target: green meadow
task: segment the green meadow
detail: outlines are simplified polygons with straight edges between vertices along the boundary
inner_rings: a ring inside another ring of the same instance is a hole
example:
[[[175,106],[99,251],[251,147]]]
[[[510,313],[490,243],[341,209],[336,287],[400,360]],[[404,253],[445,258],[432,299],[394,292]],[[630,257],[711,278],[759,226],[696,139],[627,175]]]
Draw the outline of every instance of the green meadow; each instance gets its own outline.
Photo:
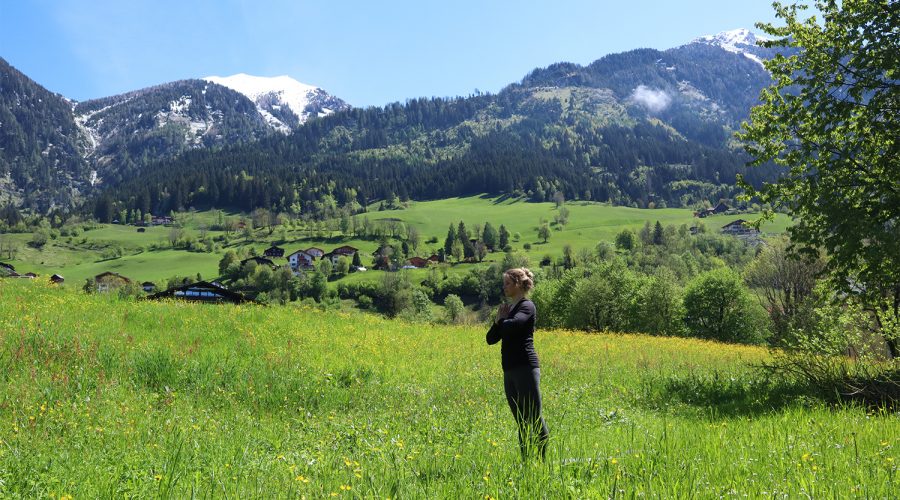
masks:
[[[540,330],[535,340],[542,364],[542,390],[551,439],[547,462],[520,460],[513,421],[503,395],[499,347],[485,345],[483,327],[407,323],[359,313],[327,312],[302,307],[220,306],[144,301],[132,302],[29,281],[5,280],[0,289],[0,497],[307,498],[531,498],[684,497],[885,498],[896,497],[900,422],[896,414],[854,406],[831,407],[803,397],[799,387],[769,379],[755,367],[771,357],[765,349],[676,338]]]
[[[176,275],[210,278],[218,275],[217,264],[227,249],[248,250],[252,247],[259,253],[272,244],[277,244],[290,252],[315,246],[327,251],[344,244],[361,249],[363,265],[371,266],[371,256],[379,242],[343,236],[336,231],[327,231],[320,237],[309,237],[309,231],[293,228],[257,229],[249,241],[237,232],[215,252],[207,253],[170,249],[168,239],[171,227],[150,227],[141,233],[131,225],[100,225],[100,227],[71,237],[60,236],[39,249],[28,246],[30,234],[2,234],[4,242],[13,242],[19,249],[16,258],[10,261],[21,272],[34,272],[46,275],[60,273],[71,283],[83,284],[85,279],[106,271],[113,271],[137,280],[158,282]],[[532,263],[538,263],[545,255],[560,256],[565,245],[571,245],[574,250],[594,249],[600,241],[612,242],[616,234],[626,228],[638,231],[645,223],[681,226],[703,223],[709,231],[717,231],[726,224],[739,218],[749,220],[755,217],[751,214],[714,216],[703,219],[694,218],[691,209],[639,209],[586,202],[569,202],[564,206],[570,211],[568,224],[561,226],[554,225],[546,244],[536,234],[542,220],[551,224],[558,211],[553,203],[530,203],[517,200],[482,197],[467,197],[423,202],[412,202],[408,209],[373,211],[356,216],[359,221],[366,217],[373,224],[397,219],[419,231],[421,242],[417,253],[426,257],[442,247],[449,225],[464,221],[468,229],[489,222],[497,228],[503,223],[512,235],[519,234],[519,239],[510,241],[514,250],[526,254]],[[186,234],[199,238],[202,225],[211,226],[214,221],[213,211],[190,213],[184,216]],[[773,222],[762,225],[765,234],[780,234],[790,225],[790,218],[779,213]],[[116,246],[122,249],[122,256],[117,258],[104,257],[104,250]],[[372,273],[353,280],[376,279]],[[207,231],[210,237],[225,235],[218,231]],[[500,260],[497,254],[490,254],[486,260]],[[437,243],[425,243],[431,237],[437,238]],[[241,214],[228,214],[236,219]]]

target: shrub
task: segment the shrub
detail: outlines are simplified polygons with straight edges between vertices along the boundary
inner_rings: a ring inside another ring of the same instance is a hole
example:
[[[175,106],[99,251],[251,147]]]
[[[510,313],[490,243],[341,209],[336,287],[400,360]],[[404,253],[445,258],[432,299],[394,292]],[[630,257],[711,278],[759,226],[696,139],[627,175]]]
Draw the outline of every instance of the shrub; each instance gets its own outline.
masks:
[[[577,282],[567,312],[566,327],[589,330],[630,332],[637,331],[638,302],[641,283],[638,275],[626,268],[621,262],[604,263],[592,268],[590,277]]]
[[[447,319],[449,323],[455,323],[460,320],[464,311],[464,305],[460,297],[454,294],[449,294],[444,301],[444,305],[446,309]]]
[[[690,335],[708,339],[730,342],[752,343],[756,344],[764,342],[768,336],[765,313],[759,304],[754,300],[738,275],[730,269],[720,268],[700,275],[689,283],[684,296],[685,324]]]
[[[684,308],[682,298],[682,292],[678,285],[674,274],[666,268],[660,268],[655,275],[645,280],[638,298],[638,306],[639,314],[637,320],[639,330],[644,333],[673,336],[684,334]]]
[[[373,305],[373,301],[371,297],[367,295],[361,294],[356,299],[358,303],[360,308],[367,309],[371,309]]]

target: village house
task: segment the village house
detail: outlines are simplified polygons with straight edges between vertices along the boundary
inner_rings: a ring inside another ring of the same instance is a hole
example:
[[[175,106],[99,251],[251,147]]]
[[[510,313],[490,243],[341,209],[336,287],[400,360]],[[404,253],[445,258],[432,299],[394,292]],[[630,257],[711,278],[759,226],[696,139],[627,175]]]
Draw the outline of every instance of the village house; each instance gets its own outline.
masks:
[[[171,288],[167,290],[150,295],[146,298],[156,300],[169,298],[207,303],[222,303],[226,302],[238,304],[249,301],[242,294],[235,292],[229,290],[217,283],[202,281],[184,285]]]
[[[269,248],[264,251],[264,256],[266,257],[283,258],[285,250],[282,248],[273,245],[273,246]]]
[[[426,267],[429,261],[421,257],[415,256],[408,259],[409,264],[417,268],[422,268]]]
[[[337,265],[338,260],[342,257],[346,257],[351,260],[358,250],[351,246],[341,246],[326,254],[324,254],[322,258],[329,258],[332,262],[333,265]]]
[[[174,223],[173,217],[168,216],[152,216],[151,221],[151,225],[170,225]]]
[[[105,272],[95,276],[94,281],[96,285],[96,292],[103,293],[113,291],[132,282],[129,278],[123,276],[117,273],[111,272]]]
[[[722,227],[721,232],[724,234],[735,236],[755,236],[759,235],[759,231],[753,227],[743,219],[738,219]]]
[[[61,284],[65,282],[64,277],[58,274],[53,274],[50,278],[50,282],[54,284]]]
[[[727,212],[731,208],[723,202],[719,202],[715,207],[710,208],[693,213],[695,217],[704,218],[708,216]]]
[[[10,273],[4,276],[8,278],[25,279],[34,279],[38,276],[35,273],[31,272],[23,274],[19,274],[15,272]]]
[[[9,264],[0,262],[0,276],[10,276],[17,275],[14,266]]]
[[[324,250],[314,247],[312,247],[305,250],[305,251],[316,259],[321,259],[325,254]]]
[[[287,256],[288,263],[291,269],[296,272],[300,270],[308,270],[314,268],[316,257],[308,252],[307,250],[299,250]]]
[[[153,282],[146,281],[141,284],[141,285],[144,292],[148,293],[152,293],[156,291],[157,287]]]

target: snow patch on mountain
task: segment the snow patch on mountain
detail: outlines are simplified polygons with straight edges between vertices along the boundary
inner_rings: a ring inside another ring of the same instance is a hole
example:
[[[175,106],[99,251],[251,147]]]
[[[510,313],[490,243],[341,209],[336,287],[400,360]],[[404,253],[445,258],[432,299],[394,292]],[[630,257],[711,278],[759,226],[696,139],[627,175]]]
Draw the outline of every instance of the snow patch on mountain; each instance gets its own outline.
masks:
[[[311,116],[323,116],[331,113],[335,110],[348,107],[345,103],[317,87],[302,83],[288,76],[268,77],[259,77],[241,73],[227,77],[211,76],[202,79],[230,88],[246,96],[255,103],[259,112],[270,126],[284,133],[289,132],[294,124],[285,119],[285,109],[296,118],[296,125],[302,124]]]
[[[758,41],[768,41],[770,38],[756,34],[745,28],[740,28],[733,30],[720,32],[714,35],[706,35],[695,39],[690,43],[699,43],[716,46],[733,53],[741,54],[763,66],[763,61],[756,53],[760,48],[757,44]]]

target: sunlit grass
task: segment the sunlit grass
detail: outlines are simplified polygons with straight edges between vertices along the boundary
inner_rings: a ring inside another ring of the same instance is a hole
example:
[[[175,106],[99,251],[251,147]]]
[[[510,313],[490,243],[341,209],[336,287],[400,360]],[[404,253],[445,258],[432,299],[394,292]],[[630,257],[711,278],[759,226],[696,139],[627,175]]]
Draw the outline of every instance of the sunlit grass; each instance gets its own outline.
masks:
[[[217,241],[218,251],[210,253],[168,249],[170,228],[159,226],[146,228],[140,233],[134,226],[102,224],[97,228],[73,237],[60,236],[40,249],[27,246],[32,234],[2,235],[6,244],[13,244],[19,249],[15,259],[4,259],[23,272],[34,272],[46,275],[58,273],[71,282],[83,284],[84,280],[106,271],[117,272],[138,281],[159,281],[176,275],[214,277],[218,272],[217,263],[227,250],[249,251],[251,247],[260,255],[270,244],[278,244],[289,253],[314,246],[329,251],[338,246],[349,245],[361,249],[363,266],[372,266],[372,254],[380,243],[374,239],[360,239],[339,235],[337,231],[320,234],[304,229],[257,230],[249,242],[240,231],[231,233],[229,241]],[[497,228],[503,223],[512,235],[519,233],[519,240],[509,242],[515,251],[525,254],[535,266],[546,255],[561,257],[565,245],[571,245],[576,252],[582,249],[593,251],[600,241],[612,242],[621,230],[627,228],[638,231],[646,222],[690,226],[699,222],[688,209],[640,209],[585,202],[570,202],[565,205],[570,213],[568,224],[552,231],[548,242],[540,241],[535,230],[542,219],[551,223],[557,211],[553,203],[530,203],[517,200],[474,196],[411,203],[408,209],[378,211],[376,206],[369,207],[371,211],[357,216],[358,221],[368,217],[371,224],[384,224],[384,219],[398,219],[417,229],[420,235],[419,255],[426,257],[443,247],[449,225],[464,221],[470,230],[489,222]],[[215,221],[217,212],[205,211],[181,216],[186,225],[185,234],[199,238],[201,225],[211,226]],[[718,216],[702,219],[709,231],[717,231],[724,225],[739,218],[752,219],[754,215]],[[789,223],[789,217],[779,214],[774,222],[763,226],[763,232],[774,234],[783,232]],[[104,246],[117,246],[123,249],[123,257],[103,260]],[[349,281],[378,280],[373,273],[343,279]],[[486,260],[502,261],[502,253],[489,254]],[[209,237],[222,237],[224,232],[208,231]],[[437,243],[425,243],[431,238],[437,238]],[[238,214],[225,214],[229,218],[237,218]],[[280,265],[287,260],[277,259]]]
[[[749,366],[768,357],[763,349],[682,339],[541,331],[535,342],[541,357],[545,415],[553,435],[547,464],[520,462],[513,421],[504,399],[498,349],[485,345],[481,328],[436,326],[384,320],[373,316],[288,307],[207,306],[179,303],[133,302],[78,294],[39,283],[3,281],[0,292],[0,495],[35,497],[159,496],[390,497],[594,497],[643,495],[668,498],[688,496],[891,497],[895,491],[900,428],[897,416],[852,407],[833,409],[799,400],[790,388],[766,383]]]

